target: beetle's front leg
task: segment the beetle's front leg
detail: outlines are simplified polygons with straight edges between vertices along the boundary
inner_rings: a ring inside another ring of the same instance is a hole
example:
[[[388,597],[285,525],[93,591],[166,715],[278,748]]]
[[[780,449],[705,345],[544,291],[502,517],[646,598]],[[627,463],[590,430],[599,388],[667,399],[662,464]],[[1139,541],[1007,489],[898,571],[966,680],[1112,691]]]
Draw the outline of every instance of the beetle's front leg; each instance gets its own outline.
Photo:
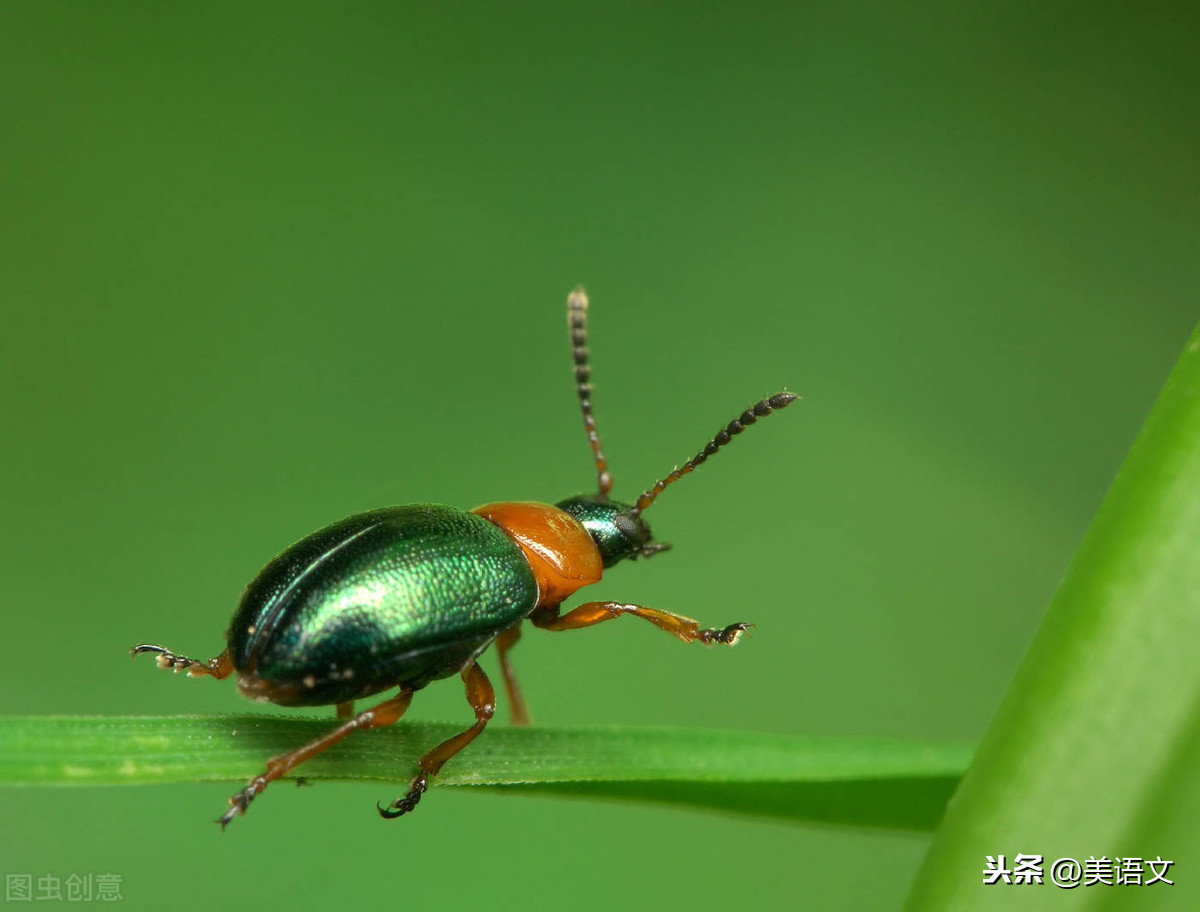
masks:
[[[235,671],[227,650],[218,656],[206,661],[191,658],[175,654],[161,646],[145,644],[141,644],[131,648],[130,653],[132,658],[142,653],[155,653],[158,667],[172,670],[176,672],[186,671],[189,676],[210,675],[217,679],[223,679]]]
[[[663,630],[676,636],[685,642],[698,641],[706,645],[717,644],[734,645],[752,624],[738,623],[721,628],[701,628],[696,620],[659,610],[637,605],[612,602],[588,602],[560,616],[558,606],[546,606],[536,609],[530,618],[535,627],[555,631],[583,628],[604,622],[628,613],[648,621]]]
[[[494,714],[495,708],[495,697],[493,688],[485,673],[476,661],[472,661],[461,673],[465,686],[467,700],[475,712],[476,722],[472,727],[446,740],[421,757],[418,763],[420,771],[403,797],[395,800],[387,807],[377,806],[381,816],[388,819],[396,818],[413,810],[428,787],[428,779],[437,775],[444,763],[472,742],[483,730]]]

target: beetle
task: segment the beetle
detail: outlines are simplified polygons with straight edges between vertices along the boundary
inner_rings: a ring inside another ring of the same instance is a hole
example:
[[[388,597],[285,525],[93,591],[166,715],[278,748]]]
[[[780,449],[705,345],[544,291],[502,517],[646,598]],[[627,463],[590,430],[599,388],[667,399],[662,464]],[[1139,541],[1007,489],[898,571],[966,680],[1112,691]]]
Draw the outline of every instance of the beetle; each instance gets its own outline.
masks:
[[[159,668],[222,679],[236,673],[239,691],[249,698],[289,706],[335,706],[342,724],[322,737],[267,762],[266,768],[229,800],[229,808],[217,821],[224,827],[247,808],[268,784],[354,732],[391,725],[402,717],[416,692],[433,681],[460,674],[476,723],[424,753],[407,793],[377,811],[386,819],[412,812],[443,765],[482,732],[495,712],[495,691],[477,660],[494,642],[514,725],[530,722],[509,658],[524,621],[551,632],[584,628],[630,613],[687,642],[734,645],[750,624],[738,623],[707,629],[688,617],[634,604],[590,601],[561,614],[562,602],[621,561],[651,557],[671,547],[654,539],[642,515],[664,489],[699,466],[750,425],[798,399],[786,390],[761,400],[726,425],[700,452],[630,503],[609,498],[612,482],[593,415],[587,335],[588,296],[578,287],[568,297],[567,315],[577,394],[597,475],[597,493],[573,496],[554,504],[500,501],[465,511],[437,504],[416,504],[379,509],[352,516],[311,534],[277,556],[246,588],[226,633],[227,649],[208,661],[196,660],[149,643],[132,646],[130,655],[155,654]],[[354,701],[396,686],[399,694],[356,714]]]

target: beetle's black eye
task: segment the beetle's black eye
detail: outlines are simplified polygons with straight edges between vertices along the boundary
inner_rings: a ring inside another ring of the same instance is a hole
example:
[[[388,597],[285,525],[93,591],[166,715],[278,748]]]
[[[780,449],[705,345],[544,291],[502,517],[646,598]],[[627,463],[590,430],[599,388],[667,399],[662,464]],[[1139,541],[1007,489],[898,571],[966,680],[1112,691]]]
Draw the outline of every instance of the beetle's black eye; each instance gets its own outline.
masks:
[[[613,519],[614,524],[623,537],[631,542],[638,543],[647,541],[650,536],[648,527],[639,520],[618,513]]]

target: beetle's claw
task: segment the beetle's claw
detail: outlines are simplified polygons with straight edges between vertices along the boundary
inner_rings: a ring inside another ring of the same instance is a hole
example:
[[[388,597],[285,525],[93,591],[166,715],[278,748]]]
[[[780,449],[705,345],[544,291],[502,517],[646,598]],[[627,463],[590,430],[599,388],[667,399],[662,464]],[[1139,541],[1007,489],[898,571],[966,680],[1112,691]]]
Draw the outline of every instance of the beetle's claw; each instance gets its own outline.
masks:
[[[149,644],[141,644],[130,648],[131,658],[143,653],[155,653],[157,667],[164,669],[177,671],[187,668],[193,664],[193,660],[175,654],[163,647]]]
[[[386,819],[394,819],[414,810],[428,786],[427,776],[423,771],[414,781],[408,792],[401,798],[394,801],[387,807],[377,804],[377,809],[382,817]]]
[[[223,832],[229,823],[237,816],[244,813],[245,807],[236,805],[231,799],[231,807],[215,822],[219,823]]]

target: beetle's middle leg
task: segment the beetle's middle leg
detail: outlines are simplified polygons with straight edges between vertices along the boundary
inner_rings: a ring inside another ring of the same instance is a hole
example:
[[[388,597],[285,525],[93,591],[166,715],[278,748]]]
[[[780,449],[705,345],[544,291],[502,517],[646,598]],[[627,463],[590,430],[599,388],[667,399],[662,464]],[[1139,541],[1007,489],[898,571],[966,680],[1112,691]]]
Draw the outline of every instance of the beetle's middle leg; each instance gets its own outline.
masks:
[[[378,806],[380,816],[390,819],[398,817],[413,810],[428,787],[428,779],[437,775],[444,763],[472,742],[483,730],[494,714],[495,706],[494,690],[488,678],[476,661],[472,661],[461,673],[465,684],[467,700],[475,712],[476,722],[472,727],[446,740],[424,755],[418,761],[420,771],[405,795],[391,803],[388,807]]]
[[[520,622],[499,635],[496,640],[498,656],[511,714],[511,723],[515,726],[526,726],[530,724],[530,719],[523,696],[507,653],[519,639],[521,631]]]
[[[358,714],[322,737],[287,754],[270,759],[264,772],[250,781],[244,789],[229,799],[230,809],[217,821],[224,827],[237,816],[244,813],[250,803],[272,781],[282,776],[301,763],[322,752],[358,729],[366,730],[391,725],[401,718],[411,703],[413,692],[410,688],[403,687],[398,695]]]
[[[751,624],[739,623],[720,628],[701,628],[697,621],[683,616],[643,606],[613,602],[588,602],[560,616],[558,606],[546,606],[536,609],[530,619],[534,625],[540,628],[555,631],[583,628],[611,620],[624,614],[630,614],[643,619],[686,642],[698,641],[706,645],[717,644],[734,645]]]
[[[153,653],[160,668],[172,670],[176,672],[186,671],[189,676],[209,675],[221,680],[235,671],[227,650],[216,657],[205,661],[175,654],[160,645],[141,644],[130,648],[131,658],[143,653]]]

